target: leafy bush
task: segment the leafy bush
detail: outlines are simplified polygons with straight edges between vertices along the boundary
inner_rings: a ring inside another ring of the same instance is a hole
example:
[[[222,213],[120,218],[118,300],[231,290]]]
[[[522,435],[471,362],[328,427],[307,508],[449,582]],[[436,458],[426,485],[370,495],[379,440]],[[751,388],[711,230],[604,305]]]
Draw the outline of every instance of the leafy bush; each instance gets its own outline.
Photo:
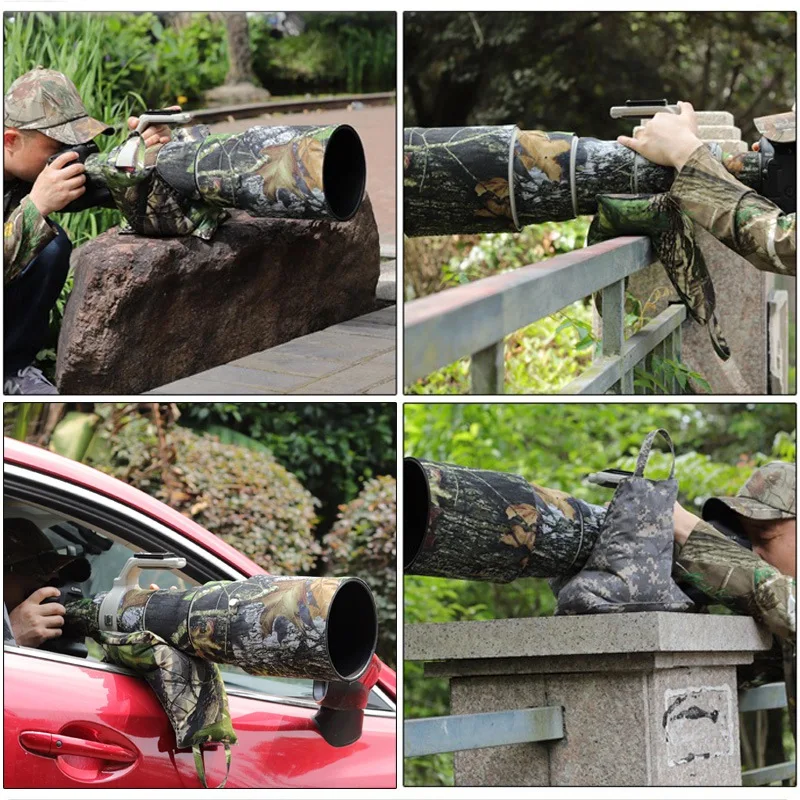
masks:
[[[393,475],[396,471],[396,407],[394,403],[297,403],[259,402],[238,404],[230,403],[178,403],[182,415],[181,423],[199,429],[210,429],[220,436],[225,432],[213,426],[223,426],[251,438],[269,449],[277,460],[293,473],[321,501],[318,534],[324,534],[333,522],[339,506],[352,500],[357,494],[364,481],[377,475]]]
[[[334,24],[316,25],[313,21],[320,14],[304,14],[308,26],[303,35],[273,39],[267,22],[263,16],[250,17],[249,26],[254,72],[264,86],[274,94],[300,94],[308,92],[364,92],[393,90],[395,86],[396,33],[393,19],[374,26],[367,26],[359,15],[347,25],[343,19]]]
[[[268,571],[280,574],[310,574],[322,549],[313,534],[317,501],[294,476],[267,453],[221,443],[218,439],[175,426],[165,433],[166,442],[160,444],[156,427],[148,418],[135,417],[107,438],[111,453],[109,463],[96,465],[113,475],[165,502],[235,547]]]
[[[380,476],[366,482],[357,497],[348,504],[340,506],[340,512],[331,532],[324,537],[324,558],[332,572],[360,577],[368,583],[374,591],[380,624],[378,652],[382,659],[394,667],[396,663],[397,581],[396,557],[397,543],[397,504],[396,479],[390,476]]]

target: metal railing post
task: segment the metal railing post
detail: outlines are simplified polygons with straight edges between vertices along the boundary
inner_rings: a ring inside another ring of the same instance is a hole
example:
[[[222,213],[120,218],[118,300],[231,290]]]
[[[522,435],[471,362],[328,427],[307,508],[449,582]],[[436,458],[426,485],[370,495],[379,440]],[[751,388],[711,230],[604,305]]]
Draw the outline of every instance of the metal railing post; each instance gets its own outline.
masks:
[[[470,376],[471,394],[500,394],[504,392],[504,341],[500,340],[492,345],[473,354],[471,359]]]
[[[618,355],[622,352],[622,348],[624,344],[624,323],[625,283],[624,279],[610,284],[602,289],[602,352],[604,357]],[[611,392],[622,393],[631,392],[632,382],[623,375],[622,379],[613,385]],[[630,387],[625,385],[631,383]]]

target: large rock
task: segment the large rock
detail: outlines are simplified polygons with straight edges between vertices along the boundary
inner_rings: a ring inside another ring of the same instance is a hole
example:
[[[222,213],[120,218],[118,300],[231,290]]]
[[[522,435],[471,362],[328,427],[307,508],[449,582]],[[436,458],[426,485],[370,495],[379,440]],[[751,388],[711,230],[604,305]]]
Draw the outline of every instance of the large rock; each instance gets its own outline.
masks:
[[[348,223],[253,218],[242,212],[233,212],[232,219],[221,226],[211,244],[193,237],[158,239],[121,235],[114,228],[77,250],[73,256],[75,283],[65,313],[58,346],[57,383],[62,394],[136,394],[372,311],[379,272],[379,236],[369,199]]]

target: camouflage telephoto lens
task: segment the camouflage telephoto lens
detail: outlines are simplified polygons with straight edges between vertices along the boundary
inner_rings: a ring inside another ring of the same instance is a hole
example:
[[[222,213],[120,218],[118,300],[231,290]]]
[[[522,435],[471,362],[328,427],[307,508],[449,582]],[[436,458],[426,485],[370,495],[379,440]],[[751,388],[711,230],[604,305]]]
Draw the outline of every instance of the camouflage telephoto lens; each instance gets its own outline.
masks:
[[[599,194],[658,194],[668,190],[674,179],[674,170],[654,164],[621,144],[566,133],[519,129],[512,125],[454,128],[407,128],[404,132],[404,234],[419,236],[515,231],[529,224],[567,220],[581,214],[594,214]],[[722,165],[738,179],[755,190],[761,186],[761,156],[757,153],[730,155],[719,153]]]
[[[605,511],[565,493],[536,485],[517,475],[465,468],[453,465],[407,458],[404,463],[405,574],[507,583],[521,577],[559,577],[576,573],[585,562],[599,534]]]
[[[367,670],[376,649],[378,628],[376,607],[372,593],[366,583],[356,578],[281,577],[263,575],[240,581],[213,582],[184,591],[134,589],[124,594],[117,613],[117,629],[124,632],[150,631],[177,649],[215,663],[238,666],[249,674],[331,681],[356,680]],[[98,617],[104,593],[67,604],[65,635],[81,634],[92,636],[105,627]]]

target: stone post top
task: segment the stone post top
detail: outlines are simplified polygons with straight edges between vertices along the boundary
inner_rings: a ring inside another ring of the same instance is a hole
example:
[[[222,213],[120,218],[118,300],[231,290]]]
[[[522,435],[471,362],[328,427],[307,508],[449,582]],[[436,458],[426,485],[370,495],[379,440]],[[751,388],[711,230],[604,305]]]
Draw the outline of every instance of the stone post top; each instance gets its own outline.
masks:
[[[741,652],[770,650],[773,636],[750,617],[683,613],[638,612],[633,613],[527,618],[406,625],[404,629],[404,652],[406,660],[419,661],[497,659],[605,654],[697,652]]]

